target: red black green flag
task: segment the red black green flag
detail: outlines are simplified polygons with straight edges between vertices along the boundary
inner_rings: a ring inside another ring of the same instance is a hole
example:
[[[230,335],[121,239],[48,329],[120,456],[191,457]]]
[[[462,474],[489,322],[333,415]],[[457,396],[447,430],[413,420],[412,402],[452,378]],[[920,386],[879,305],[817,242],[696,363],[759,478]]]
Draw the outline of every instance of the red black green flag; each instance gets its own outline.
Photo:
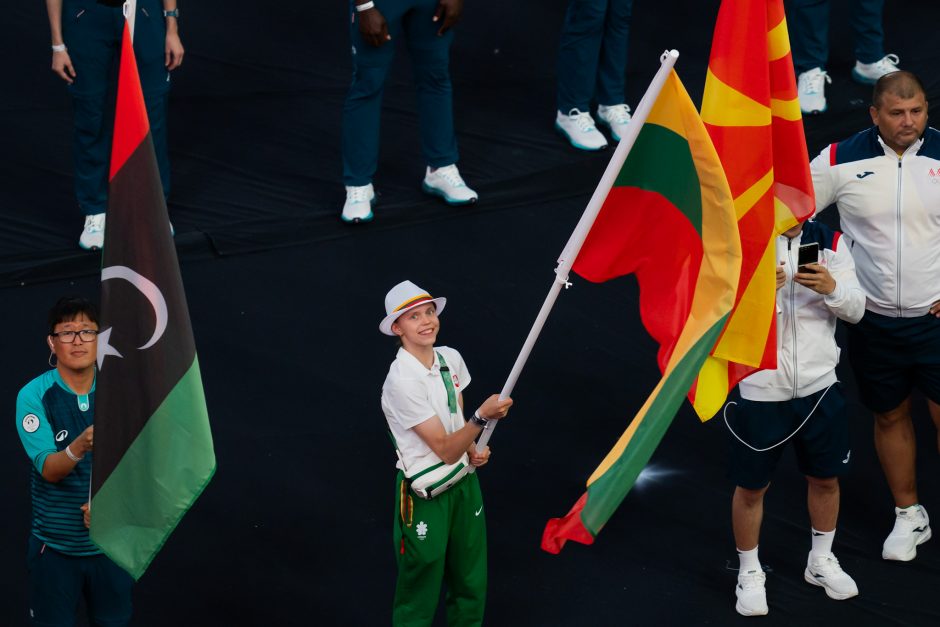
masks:
[[[210,480],[216,468],[211,432],[190,320],[161,184],[129,29],[125,23],[121,57],[110,176],[109,197],[101,280],[101,333],[99,337],[92,492],[92,540],[118,565],[138,580],[175,527]]]

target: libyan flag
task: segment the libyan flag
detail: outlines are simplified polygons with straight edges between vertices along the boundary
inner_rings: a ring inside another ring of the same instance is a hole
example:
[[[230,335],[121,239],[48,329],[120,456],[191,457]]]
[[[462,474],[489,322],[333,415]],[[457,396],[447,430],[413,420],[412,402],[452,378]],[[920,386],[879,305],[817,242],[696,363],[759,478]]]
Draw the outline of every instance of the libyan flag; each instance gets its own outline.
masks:
[[[549,520],[543,533],[542,549],[558,554],[568,539],[589,545],[624,499],[661,440],[700,369],[718,339],[731,311],[740,271],[741,251],[733,200],[717,154],[697,112],[674,71],[665,82],[574,263],[573,270],[589,281],[601,282],[631,273],[636,275],[640,291],[640,315],[645,328],[659,344],[658,363],[664,375],[624,433],[587,482],[587,490],[565,517]]]
[[[174,528],[210,480],[217,466],[190,319],[161,184],[129,29],[125,23],[119,74],[106,229],[101,278],[101,331],[99,338],[91,508],[92,512],[91,539],[112,560],[139,580]]]

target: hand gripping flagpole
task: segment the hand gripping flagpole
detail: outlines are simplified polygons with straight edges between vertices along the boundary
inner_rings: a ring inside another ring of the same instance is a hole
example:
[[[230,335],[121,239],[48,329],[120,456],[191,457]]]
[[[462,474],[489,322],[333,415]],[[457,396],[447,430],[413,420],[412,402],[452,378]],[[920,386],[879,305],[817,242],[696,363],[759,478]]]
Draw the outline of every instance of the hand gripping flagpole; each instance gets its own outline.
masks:
[[[661,65],[640,102],[606,169],[587,206],[559,258],[552,286],[532,327],[499,396],[501,400],[509,397],[533,348],[563,286],[567,288],[571,285],[568,281],[569,272],[630,151],[679,55],[677,50],[667,50],[661,56]],[[482,433],[476,445],[476,449],[479,453],[484,450],[498,422],[490,421]]]

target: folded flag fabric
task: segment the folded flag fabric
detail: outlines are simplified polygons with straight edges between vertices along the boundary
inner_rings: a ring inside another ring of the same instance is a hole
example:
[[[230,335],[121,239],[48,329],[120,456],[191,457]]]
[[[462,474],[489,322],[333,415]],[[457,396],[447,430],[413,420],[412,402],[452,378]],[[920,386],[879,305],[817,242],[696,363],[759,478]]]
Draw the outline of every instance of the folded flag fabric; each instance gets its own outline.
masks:
[[[129,29],[125,24],[118,83],[107,217],[101,276],[101,332],[99,336],[90,537],[102,551],[138,580],[175,527],[211,479],[216,467],[211,432],[190,319],[157,166]]]
[[[708,420],[720,410],[730,390],[743,378],[761,368],[776,368],[775,259],[775,237],[813,214],[815,202],[786,22],[782,0],[723,0],[717,17],[702,106],[702,119],[718,153],[734,199],[743,253],[740,279],[734,309],[712,356],[707,359],[689,396],[700,419]]]
[[[740,268],[741,253],[732,198],[717,155],[695,107],[674,71],[664,85],[572,267],[583,278],[598,282],[635,272],[640,290],[640,317],[647,330],[660,346],[657,360],[664,375],[622,436],[587,482],[587,491],[564,518],[549,520],[543,535],[542,549],[557,554],[569,539],[589,545],[628,493],[674,417],[698,371],[720,335],[733,304]]]

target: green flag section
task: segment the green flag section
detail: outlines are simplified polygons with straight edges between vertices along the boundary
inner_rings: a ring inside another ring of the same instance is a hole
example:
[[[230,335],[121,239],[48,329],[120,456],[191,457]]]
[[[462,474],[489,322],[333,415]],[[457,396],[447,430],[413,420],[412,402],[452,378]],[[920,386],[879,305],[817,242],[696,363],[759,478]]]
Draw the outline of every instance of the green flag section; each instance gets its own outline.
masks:
[[[564,518],[549,520],[543,535],[542,549],[557,554],[568,539],[590,544],[627,494],[660,442],[699,371],[720,336],[734,301],[740,270],[741,252],[733,201],[717,155],[698,113],[674,71],[665,83],[574,264],[573,270],[590,281],[603,281],[634,272],[640,287],[640,317],[646,329],[660,345],[657,362],[664,376],[617,443],[587,482],[587,491]]]
[[[213,455],[202,455],[193,460],[188,457],[194,449],[213,450],[204,403],[194,403],[202,398],[202,386],[198,362],[194,362],[190,369],[148,421],[112,472],[110,480],[101,487],[94,502],[95,542],[100,546],[109,547],[108,556],[137,578],[141,576],[190,505],[191,499],[177,486],[196,486],[199,493],[215,472],[215,460]],[[150,484],[152,489],[145,493],[137,488]],[[153,483],[153,477],[162,477],[160,484]]]
[[[95,443],[91,492],[91,539],[107,556],[138,580],[214,474],[215,456],[190,319],[162,189],[129,31],[125,24],[119,73],[107,216],[101,278],[101,323],[97,349],[98,369],[96,388]]]

